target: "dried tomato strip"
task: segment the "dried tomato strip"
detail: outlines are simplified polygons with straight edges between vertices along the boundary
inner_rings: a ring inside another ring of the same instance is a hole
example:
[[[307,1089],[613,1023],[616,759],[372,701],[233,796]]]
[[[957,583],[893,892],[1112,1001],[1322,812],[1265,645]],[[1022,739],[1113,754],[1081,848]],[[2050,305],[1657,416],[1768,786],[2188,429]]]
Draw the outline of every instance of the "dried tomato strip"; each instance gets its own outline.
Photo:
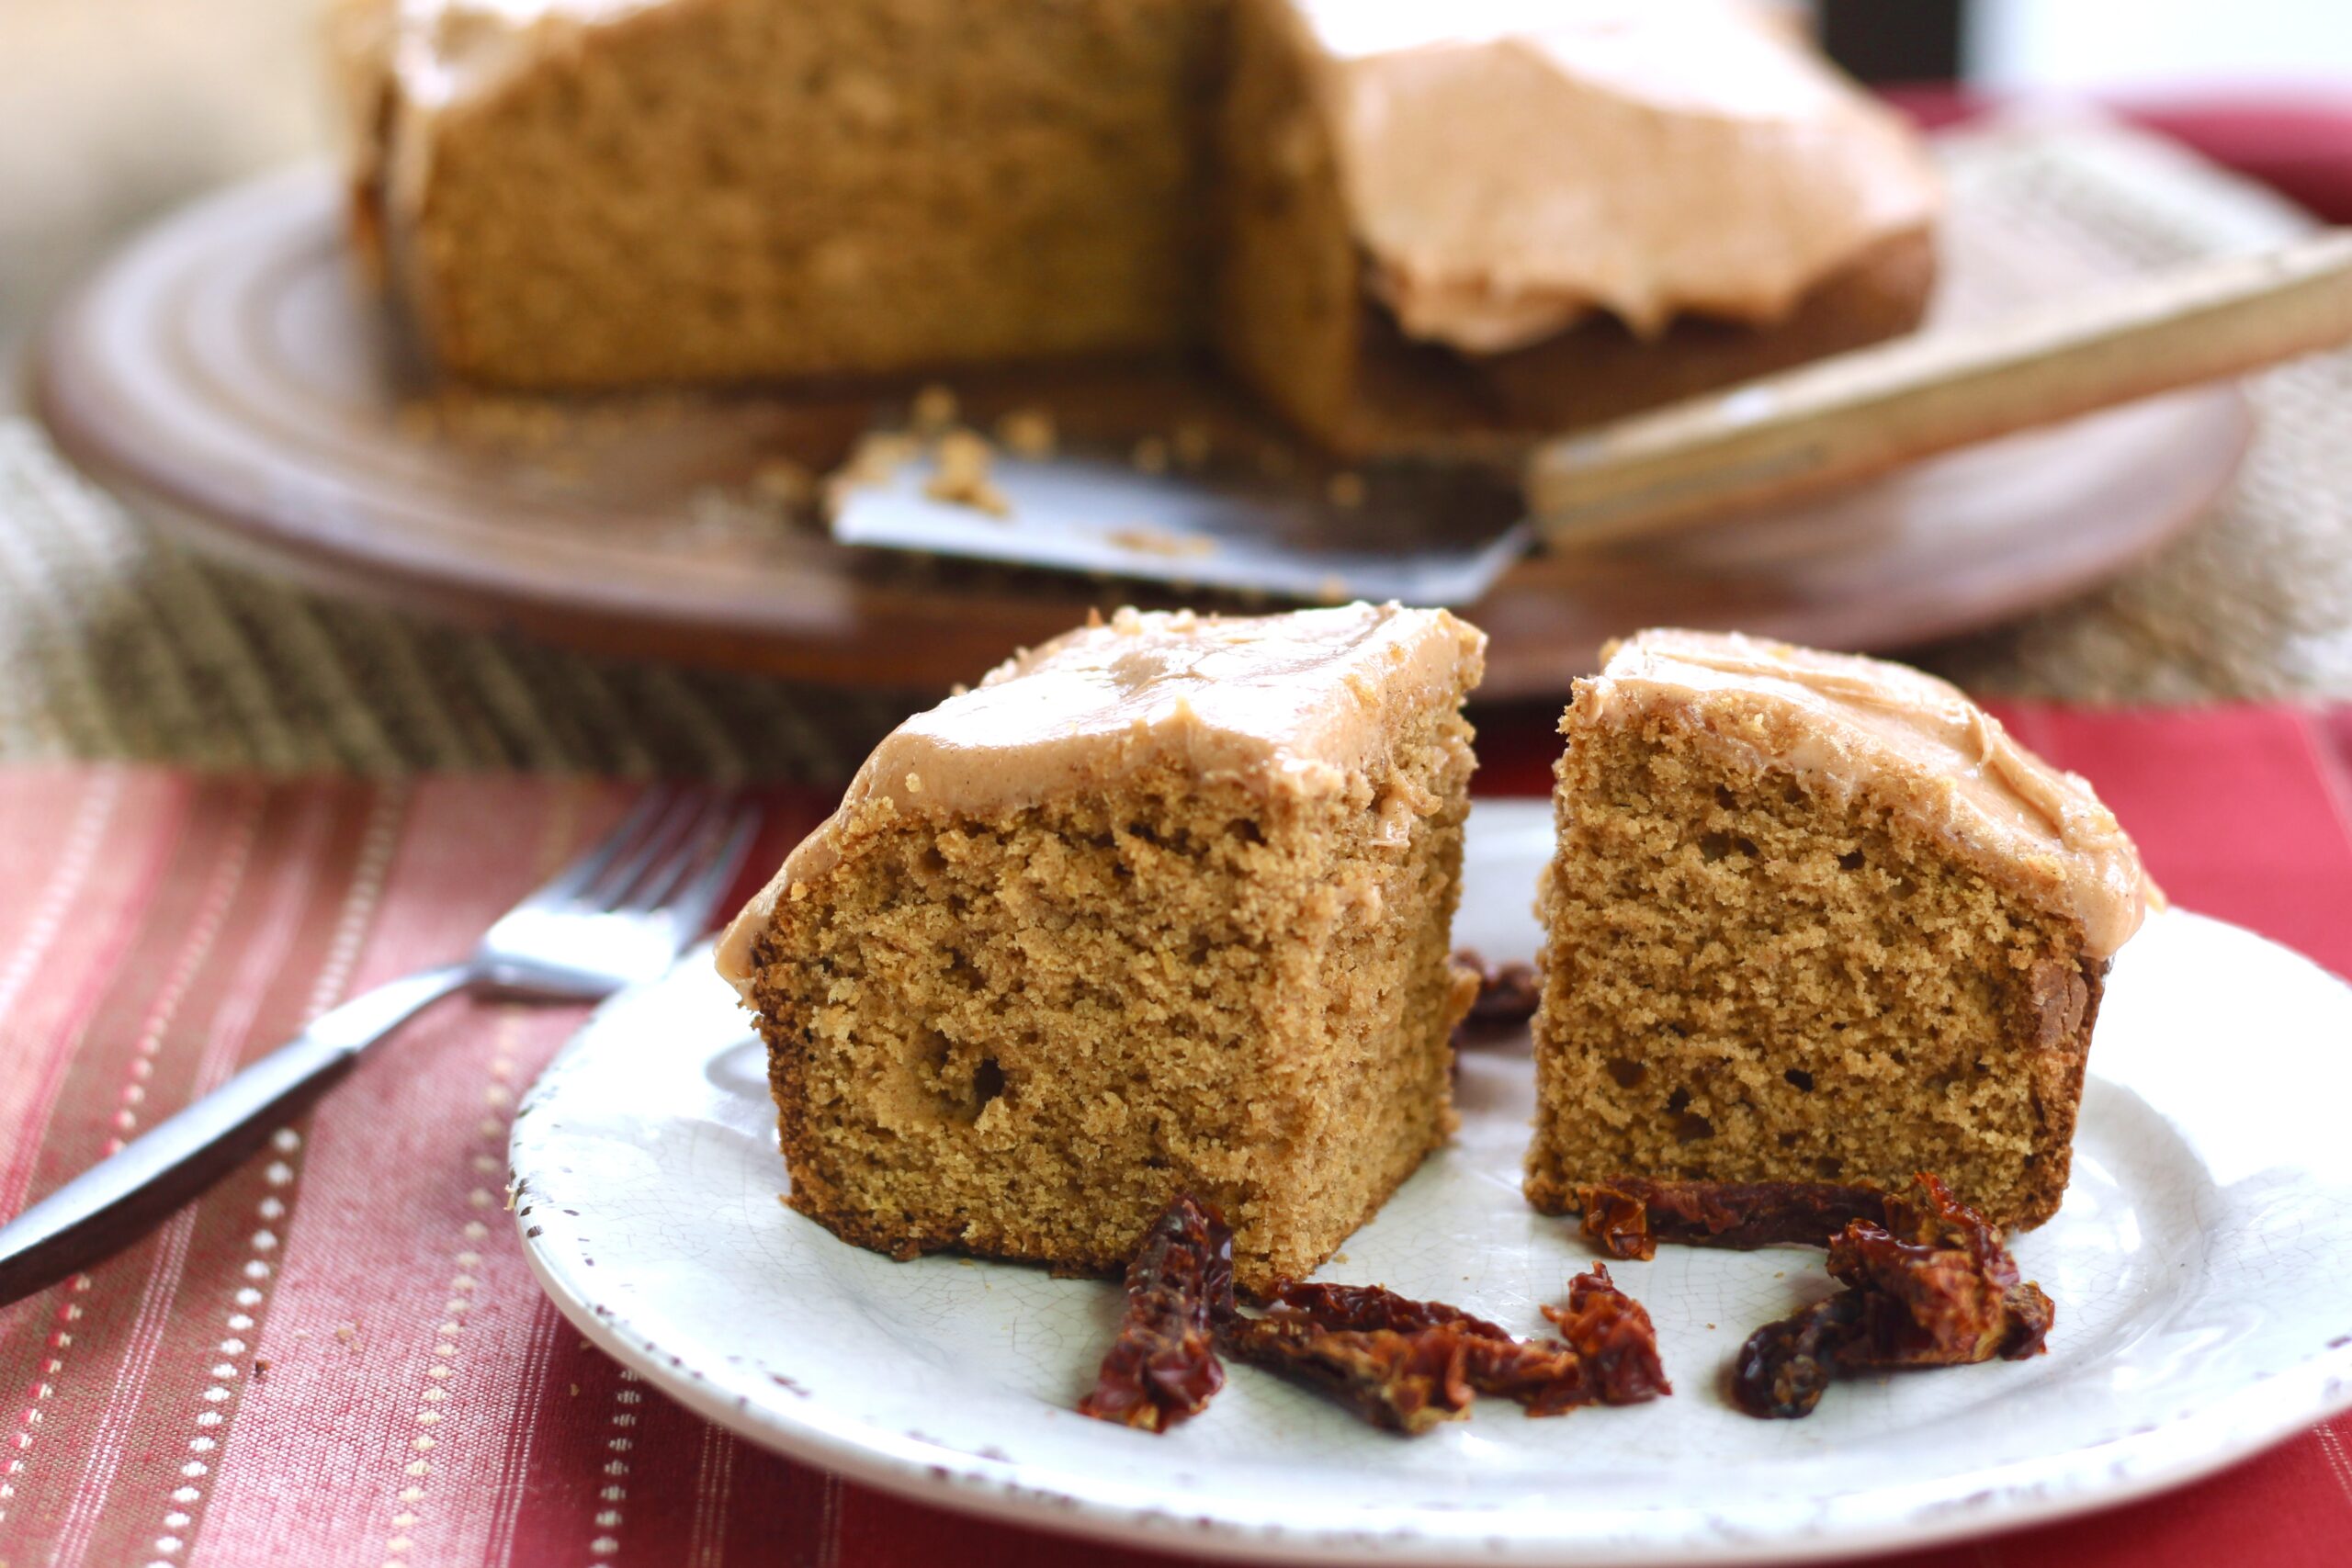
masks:
[[[1566,1307],[1544,1307],[1544,1315],[1558,1326],[1566,1344],[1584,1364],[1594,1398],[1602,1404],[1615,1405],[1644,1402],[1673,1392],[1663,1370],[1655,1327],[1645,1307],[1613,1285],[1605,1265],[1596,1264],[1591,1271],[1577,1275],[1571,1282]]]
[[[1234,1357],[1324,1393],[1376,1426],[1414,1436],[1467,1414],[1475,1393],[1466,1375],[1467,1345],[1477,1338],[1457,1325],[1440,1325],[1412,1332],[1328,1328],[1297,1313],[1277,1313],[1256,1318],[1236,1317],[1219,1325],[1218,1344]]]
[[[1585,1337],[1585,1345],[1515,1337],[1498,1325],[1443,1303],[1412,1300],[1380,1287],[1285,1282],[1274,1292],[1274,1310],[1263,1318],[1236,1320],[1220,1327],[1220,1341],[1231,1354],[1324,1391],[1378,1425],[1414,1433],[1465,1412],[1474,1393],[1511,1399],[1534,1416],[1555,1416],[1594,1403],[1629,1403],[1670,1392],[1658,1362],[1654,1331],[1644,1309],[1614,1288],[1603,1270],[1572,1283],[1568,1308],[1544,1310]]]
[[[1736,1404],[1753,1416],[1785,1418],[1810,1414],[1830,1381],[1849,1371],[1973,1364],[1998,1358],[2018,1359],[2041,1352],[2055,1308],[2038,1285],[2021,1280],[1999,1235],[1973,1211],[1958,1202],[1936,1178],[1922,1172],[1909,1194],[1885,1200],[1883,1224],[1854,1220],[1831,1241],[1826,1267],[1845,1290],[1787,1320],[1766,1325],[1746,1341],[1734,1365],[1732,1390]]]
[[[1622,1178],[1577,1188],[1583,1234],[1611,1258],[1637,1260],[1651,1258],[1658,1243],[1745,1249],[1793,1243],[1824,1246],[1852,1220],[1883,1221],[1887,1198],[1876,1189],[1814,1182],[1761,1182],[1664,1181]]]
[[[1216,1352],[1215,1325],[1234,1312],[1232,1236],[1216,1209],[1180,1193],[1155,1224],[1126,1272],[1127,1304],[1116,1338],[1102,1362],[1095,1386],[1078,1406],[1088,1416],[1152,1431],[1161,1431],[1198,1414],[1224,1383],[1224,1371]]]
[[[1505,1039],[1513,1028],[1532,1018],[1543,1002],[1543,977],[1532,964],[1515,959],[1492,964],[1473,947],[1464,947],[1453,954],[1453,963],[1477,976],[1477,996],[1470,1003],[1470,1013],[1453,1032],[1453,1043],[1483,1043],[1490,1039]]]
[[[1505,1329],[1444,1303],[1415,1301],[1382,1287],[1284,1280],[1276,1285],[1272,1299],[1277,1306],[1301,1313],[1326,1328],[1337,1330],[1388,1330],[1409,1333],[1442,1325],[1458,1325],[1479,1336],[1504,1340],[1512,1338]]]

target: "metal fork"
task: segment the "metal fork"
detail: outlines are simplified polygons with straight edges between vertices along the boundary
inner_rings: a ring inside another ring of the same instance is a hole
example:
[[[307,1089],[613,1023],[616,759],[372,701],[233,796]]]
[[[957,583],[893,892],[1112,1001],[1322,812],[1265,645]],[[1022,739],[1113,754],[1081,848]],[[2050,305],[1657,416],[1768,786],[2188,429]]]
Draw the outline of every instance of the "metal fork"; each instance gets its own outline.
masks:
[[[594,999],[660,976],[704,930],[751,846],[759,821],[755,811],[697,792],[649,791],[603,841],[502,917],[464,960],[390,981],[321,1015],[291,1040],[0,1227],[0,1306],[15,1302],[98,1262],[136,1240],[242,1161],[275,1130],[344,1077],[368,1050],[424,1008],[458,991],[489,988],[517,997],[553,1000]]]

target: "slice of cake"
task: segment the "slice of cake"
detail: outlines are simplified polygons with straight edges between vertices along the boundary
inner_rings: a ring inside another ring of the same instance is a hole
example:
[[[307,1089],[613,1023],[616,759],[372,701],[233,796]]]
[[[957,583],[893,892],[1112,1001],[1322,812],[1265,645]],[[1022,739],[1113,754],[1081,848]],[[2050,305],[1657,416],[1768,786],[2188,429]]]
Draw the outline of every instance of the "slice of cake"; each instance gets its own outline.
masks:
[[[1650,630],[1613,648],[1599,677],[1579,682],[1560,727],[1568,740],[1556,772],[1557,853],[1542,891],[1544,997],[1533,1025],[1540,1108],[1525,1184],[1532,1203],[1555,1213],[1581,1207],[1589,1186],[1761,1183],[1825,1213],[1854,1207],[1838,1189],[1896,1191],[1927,1170],[1997,1226],[2036,1225],[2056,1212],[2067,1181],[2077,1101],[2106,971],[2154,896],[2132,843],[2084,781],[2039,761],[1952,686],[1902,666],[1733,636]],[[1729,1194],[1752,1208],[1755,1189]]]
[[[1769,12],[1744,0],[1483,0],[1424,7],[1311,0],[341,0],[358,238],[426,351],[457,377],[521,389],[906,374],[1022,361],[1164,355],[1214,346],[1238,377],[1310,436],[1349,454],[1510,444],[1909,329],[1928,299],[1939,188],[1915,138]]]
[[[725,936],[718,956],[766,1040],[794,1207],[853,1243],[904,1257],[945,1248],[1114,1274],[1179,1190],[1215,1204],[1233,1226],[1237,1278],[1252,1292],[1316,1268],[1449,1134],[1449,1035],[1475,983],[1447,959],[1473,755],[1460,704],[1481,675],[1484,637],[1446,613],[1359,604],[1257,619],[1125,612],[1018,657],[885,739],[829,820],[801,844]]]

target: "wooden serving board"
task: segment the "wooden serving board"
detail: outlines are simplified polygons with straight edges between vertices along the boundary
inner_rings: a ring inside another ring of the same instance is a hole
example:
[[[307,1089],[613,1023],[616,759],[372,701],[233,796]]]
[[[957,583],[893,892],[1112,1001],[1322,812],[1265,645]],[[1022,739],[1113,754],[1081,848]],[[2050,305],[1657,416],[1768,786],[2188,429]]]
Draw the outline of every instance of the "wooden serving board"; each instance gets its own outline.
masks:
[[[317,586],[585,648],[850,683],[936,691],[1104,607],[1149,597],[1126,585],[884,555],[841,547],[761,498],[780,457],[820,468],[848,450],[884,393],[658,393],[571,403],[438,394],[404,355],[348,261],[337,182],[311,168],[231,188],[168,218],[112,260],[51,319],[34,360],[35,404],[62,448],[85,469],[201,547]],[[1485,697],[1549,696],[1591,668],[1604,639],[1649,624],[1729,627],[1837,648],[1892,649],[1974,628],[2083,590],[2148,553],[2190,524],[2230,479],[2252,434],[2251,412],[2233,385],[2167,396],[1948,457],[1826,500],[1741,515],[1665,543],[1578,551],[1528,560],[1467,614],[1493,637]],[[1044,401],[1062,416],[1166,429],[1175,415],[1237,430],[1250,418],[1209,387],[1136,371],[1001,377],[973,393],[981,404]],[[1950,310],[1989,314],[2054,284],[2030,243],[1971,222],[1961,208],[1947,237]]]

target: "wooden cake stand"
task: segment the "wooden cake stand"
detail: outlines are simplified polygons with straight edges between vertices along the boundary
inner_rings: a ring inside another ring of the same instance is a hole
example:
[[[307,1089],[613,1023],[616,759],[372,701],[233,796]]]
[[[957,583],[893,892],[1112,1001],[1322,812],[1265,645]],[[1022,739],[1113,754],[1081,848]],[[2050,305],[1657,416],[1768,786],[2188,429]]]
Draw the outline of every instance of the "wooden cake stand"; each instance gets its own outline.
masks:
[[[665,393],[568,403],[438,395],[403,359],[348,261],[337,181],[306,169],[232,188],[173,215],[117,256],[51,319],[33,365],[36,406],[63,451],[102,481],[200,547],[321,587],[589,649],[908,690],[943,689],[1104,607],[1154,596],[1126,585],[878,554],[841,547],[771,502],[781,458],[821,468],[845,451],[874,411],[870,395]],[[1532,558],[1466,613],[1494,638],[1483,697],[1548,696],[1590,668],[1606,638],[1650,624],[1730,627],[1838,649],[1890,649],[1972,629],[2079,592],[2147,554],[2189,525],[2229,480],[2251,436],[2251,412],[2233,386],[2169,395],[1936,460],[1832,498],[1729,519],[1671,543]],[[1948,291],[1973,310],[1996,309],[2050,281],[2027,242],[1971,222],[1962,208],[1947,236]],[[1119,389],[1063,372],[1055,405],[1114,401]]]

